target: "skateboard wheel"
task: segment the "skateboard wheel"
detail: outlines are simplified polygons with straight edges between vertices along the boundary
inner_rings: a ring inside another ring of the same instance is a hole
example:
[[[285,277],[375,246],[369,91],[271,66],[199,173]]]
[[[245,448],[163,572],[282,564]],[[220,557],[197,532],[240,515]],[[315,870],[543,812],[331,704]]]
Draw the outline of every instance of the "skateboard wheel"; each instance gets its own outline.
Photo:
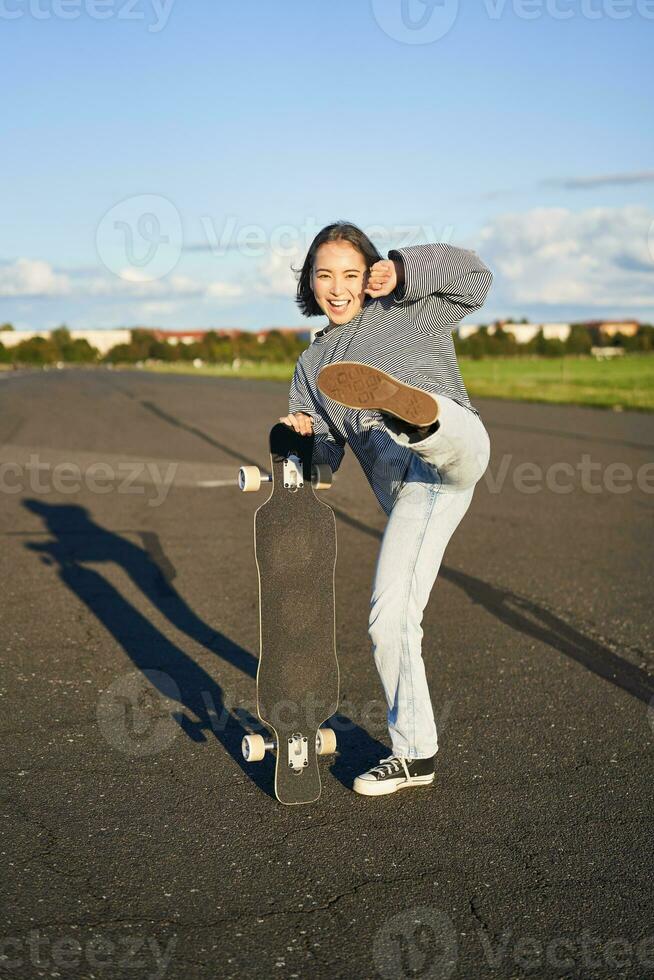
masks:
[[[318,730],[317,737],[317,742],[316,749],[319,756],[331,754],[335,753],[337,745],[336,734],[332,728],[322,728]]]
[[[262,735],[255,734],[251,734],[243,737],[242,742],[242,753],[245,760],[249,762],[257,762],[263,760],[265,756],[265,741]]]
[[[239,486],[242,491],[248,492],[259,491],[261,484],[261,473],[258,466],[248,466],[240,467],[239,474]]]
[[[329,489],[332,484],[332,472],[330,467],[326,464],[315,464],[312,470],[312,482],[314,489]]]

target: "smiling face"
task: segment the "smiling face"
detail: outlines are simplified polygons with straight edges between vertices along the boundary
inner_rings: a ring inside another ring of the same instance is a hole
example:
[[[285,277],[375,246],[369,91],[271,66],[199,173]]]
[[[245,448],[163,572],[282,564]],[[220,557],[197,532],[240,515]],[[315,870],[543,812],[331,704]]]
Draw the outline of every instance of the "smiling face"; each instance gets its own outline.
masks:
[[[311,284],[316,301],[330,321],[330,325],[337,326],[347,322],[357,315],[362,308],[366,295],[364,291],[367,284],[367,267],[364,255],[348,242],[343,240],[323,243],[318,249],[315,256],[311,279]]]

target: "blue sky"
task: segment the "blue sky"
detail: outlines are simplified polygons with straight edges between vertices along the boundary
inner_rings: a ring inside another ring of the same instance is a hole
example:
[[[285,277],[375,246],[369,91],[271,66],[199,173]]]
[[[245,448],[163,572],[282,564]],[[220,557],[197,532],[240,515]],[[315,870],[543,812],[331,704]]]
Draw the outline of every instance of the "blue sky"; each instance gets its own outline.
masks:
[[[440,240],[476,250],[495,272],[493,288],[477,320],[524,315],[535,321],[616,315],[654,321],[654,129],[651,109],[654,2],[645,0],[226,0],[0,0],[3,99],[2,224],[0,231],[0,319],[21,328],[134,326],[255,328],[306,323],[295,304],[293,273],[318,228],[343,217],[368,230],[383,255],[393,246]]]

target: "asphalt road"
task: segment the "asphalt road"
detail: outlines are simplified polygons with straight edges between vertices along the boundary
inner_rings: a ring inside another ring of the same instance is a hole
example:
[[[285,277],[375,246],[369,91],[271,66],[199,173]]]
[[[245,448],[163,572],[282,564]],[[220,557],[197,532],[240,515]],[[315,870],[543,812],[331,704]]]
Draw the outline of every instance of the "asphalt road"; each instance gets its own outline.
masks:
[[[477,402],[492,438],[492,464],[450,546],[424,618],[424,654],[441,736],[435,787],[373,800],[352,793],[352,778],[388,752],[382,695],[366,636],[370,587],[385,517],[349,453],[327,498],[338,514],[337,627],[343,703],[335,721],[341,752],[322,762],[323,794],[316,805],[284,808],[272,796],[272,760],[250,767],[240,758],[240,737],[253,721],[258,642],[257,579],[252,548],[252,514],[267,494],[240,494],[233,482],[241,462],[267,465],[267,430],[286,409],[285,385],[105,371],[0,374],[2,720],[3,888],[5,896],[0,973],[9,977],[323,978],[645,977],[654,975],[653,840],[654,639],[652,617],[652,519],[654,512],[654,416],[495,401]]]

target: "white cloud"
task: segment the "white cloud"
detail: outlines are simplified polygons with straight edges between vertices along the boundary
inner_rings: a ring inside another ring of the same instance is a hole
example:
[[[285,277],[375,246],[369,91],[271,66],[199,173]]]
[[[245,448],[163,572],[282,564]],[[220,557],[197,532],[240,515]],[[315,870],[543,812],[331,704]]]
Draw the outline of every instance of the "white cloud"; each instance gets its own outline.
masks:
[[[647,207],[630,205],[620,208],[597,207],[576,213],[564,208],[537,208],[527,212],[500,215],[488,223],[479,233],[477,250],[496,275],[493,291],[494,305],[535,304],[560,306],[565,303],[590,307],[617,308],[654,307],[654,214]]]
[[[165,301],[150,301],[139,304],[139,315],[135,319],[149,318],[147,317],[170,315],[174,313],[178,308],[179,304],[175,302]]]
[[[206,296],[212,298],[232,298],[244,295],[245,292],[244,287],[233,283],[216,281],[208,284],[206,288]]]
[[[215,299],[236,297],[244,294],[244,288],[239,284],[217,281],[207,283],[182,275],[171,275],[158,280],[147,280],[140,271],[132,268],[124,269],[120,276],[95,274],[87,268],[57,271],[47,261],[24,258],[19,259],[0,266],[0,296],[44,298],[64,295],[73,298],[93,297],[97,298],[104,297],[131,299],[150,298],[163,300],[178,297],[210,298]]]
[[[578,189],[596,188],[606,186],[628,186],[633,184],[654,182],[654,171],[643,171],[639,172],[628,172],[548,179],[541,181],[541,186],[550,186],[573,190]]]
[[[289,298],[295,295],[297,287],[297,279],[291,268],[291,264],[296,268],[300,267],[304,258],[304,254],[299,247],[294,247],[289,254],[282,254],[272,250],[257,267],[257,278],[254,288],[257,293],[269,295],[277,295]]]
[[[629,315],[651,318],[654,308],[654,212],[644,206],[633,205],[615,208],[596,207],[574,212],[561,206],[503,213],[489,220],[471,244],[496,275],[484,313],[492,317],[525,313],[538,316]],[[298,246],[288,255],[274,249],[256,263],[254,274],[249,263],[241,270],[234,267],[232,281],[211,278],[211,271],[203,278],[172,273],[163,279],[146,281],[132,270],[123,279],[95,267],[60,269],[42,260],[22,258],[0,265],[0,296],[17,298],[16,311],[25,319],[21,305],[36,298],[51,299],[55,309],[57,297],[64,297],[64,318],[75,317],[76,304],[86,318],[107,325],[128,322],[133,313],[138,319],[174,316],[182,323],[190,317],[217,313],[231,302],[256,303],[263,297],[280,298],[291,304],[298,284],[291,267],[300,268],[305,252]],[[47,311],[39,304],[39,324]]]
[[[10,297],[21,296],[48,296],[69,295],[72,291],[72,284],[68,275],[55,273],[51,265],[45,261],[25,258],[18,258],[13,262],[0,266],[0,296]]]
[[[152,279],[145,272],[135,267],[129,266],[120,270],[119,275],[120,280],[127,282],[140,284],[141,283],[149,283]]]
[[[125,297],[131,299],[150,297],[201,296],[206,292],[206,285],[187,276],[173,275],[153,280],[141,278],[140,274],[130,269],[121,277],[107,276],[76,281],[76,293],[81,295]]]

